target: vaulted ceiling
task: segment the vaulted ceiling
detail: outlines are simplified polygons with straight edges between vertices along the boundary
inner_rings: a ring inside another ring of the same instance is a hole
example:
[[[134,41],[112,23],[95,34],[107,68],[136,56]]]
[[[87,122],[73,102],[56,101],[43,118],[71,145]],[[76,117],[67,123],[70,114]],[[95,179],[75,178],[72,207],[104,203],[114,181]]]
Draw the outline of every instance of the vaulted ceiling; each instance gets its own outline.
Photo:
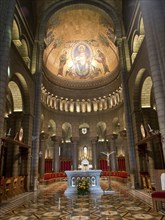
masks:
[[[48,21],[46,35],[44,40],[46,47],[44,51],[44,55],[43,59],[47,74],[52,74],[51,79],[52,79],[54,75],[66,80],[66,79],[76,83],[77,80],[81,80],[85,84],[87,80],[94,80],[98,78],[101,79],[102,77],[114,74],[117,70],[119,62],[118,49],[115,45],[116,36],[115,35],[114,25],[111,18],[106,13],[99,9],[94,6],[85,5],[79,4],[80,5],[69,6],[62,9],[52,15]]]

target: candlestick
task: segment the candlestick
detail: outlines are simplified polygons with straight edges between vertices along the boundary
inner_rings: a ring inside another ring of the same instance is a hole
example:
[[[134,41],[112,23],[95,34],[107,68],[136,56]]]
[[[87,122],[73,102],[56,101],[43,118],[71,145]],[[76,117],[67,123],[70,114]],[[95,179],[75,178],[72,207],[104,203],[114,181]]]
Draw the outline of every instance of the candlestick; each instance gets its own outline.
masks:
[[[7,136],[10,136],[11,134],[11,128],[10,128],[7,134]]]

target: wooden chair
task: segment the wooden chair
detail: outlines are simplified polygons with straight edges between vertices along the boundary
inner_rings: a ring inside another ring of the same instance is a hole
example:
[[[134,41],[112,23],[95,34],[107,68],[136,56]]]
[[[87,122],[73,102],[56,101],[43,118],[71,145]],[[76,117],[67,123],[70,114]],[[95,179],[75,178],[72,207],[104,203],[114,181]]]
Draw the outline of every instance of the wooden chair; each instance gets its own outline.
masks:
[[[150,193],[154,190],[152,188],[150,176],[147,174],[141,174],[141,178],[143,187],[148,193]]]
[[[141,175],[142,184],[144,189],[147,190],[147,186],[146,179],[144,175]]]
[[[19,192],[22,193],[26,192],[25,191],[25,176],[19,176],[18,184],[19,188]]]
[[[156,191],[151,194],[152,199],[153,207],[156,211],[159,211],[158,203],[163,202],[165,202],[165,190],[161,190],[163,191]]]
[[[12,181],[12,185],[11,190],[12,196],[16,196],[19,192],[18,179],[18,177],[13,177]]]
[[[0,179],[0,204],[4,198],[5,193],[4,189],[5,179],[4,177]]]
[[[5,199],[7,199],[11,197],[12,197],[12,179],[14,178],[10,177],[12,178],[5,178],[4,189],[4,195]]]
[[[150,194],[153,190],[151,183],[151,181],[150,176],[147,175],[145,176],[148,190],[148,191]]]

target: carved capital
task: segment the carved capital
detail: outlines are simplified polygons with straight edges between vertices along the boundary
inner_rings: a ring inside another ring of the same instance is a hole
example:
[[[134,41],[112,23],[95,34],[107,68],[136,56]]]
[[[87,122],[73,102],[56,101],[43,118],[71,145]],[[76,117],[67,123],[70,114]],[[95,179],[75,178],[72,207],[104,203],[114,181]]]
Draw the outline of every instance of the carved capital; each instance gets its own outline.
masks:
[[[57,135],[52,135],[51,138],[52,141],[55,142],[58,140],[56,136]]]
[[[127,132],[125,128],[124,130],[123,130],[119,132],[121,136],[122,137],[126,137],[127,136]]]
[[[113,132],[111,135],[111,139],[113,140],[117,139],[118,135],[117,133]]]
[[[43,140],[44,140],[48,139],[49,135],[49,134],[44,132],[43,130],[40,135],[40,139]]]

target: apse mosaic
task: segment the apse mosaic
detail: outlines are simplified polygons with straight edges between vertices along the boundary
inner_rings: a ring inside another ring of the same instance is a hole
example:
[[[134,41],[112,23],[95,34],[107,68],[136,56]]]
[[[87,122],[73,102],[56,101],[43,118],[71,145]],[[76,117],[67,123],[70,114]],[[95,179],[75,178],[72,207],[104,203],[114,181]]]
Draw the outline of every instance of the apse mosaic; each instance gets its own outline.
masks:
[[[118,66],[118,49],[115,45],[115,39],[116,41],[113,25],[111,19],[106,17],[102,15],[102,13],[94,8],[86,8],[88,7],[76,8],[69,7],[64,10],[64,9],[52,16],[48,23],[48,26],[45,38],[45,47],[43,60],[45,66],[47,70],[56,76],[66,78],[72,80],[86,80],[93,79],[107,75],[112,73]]]

